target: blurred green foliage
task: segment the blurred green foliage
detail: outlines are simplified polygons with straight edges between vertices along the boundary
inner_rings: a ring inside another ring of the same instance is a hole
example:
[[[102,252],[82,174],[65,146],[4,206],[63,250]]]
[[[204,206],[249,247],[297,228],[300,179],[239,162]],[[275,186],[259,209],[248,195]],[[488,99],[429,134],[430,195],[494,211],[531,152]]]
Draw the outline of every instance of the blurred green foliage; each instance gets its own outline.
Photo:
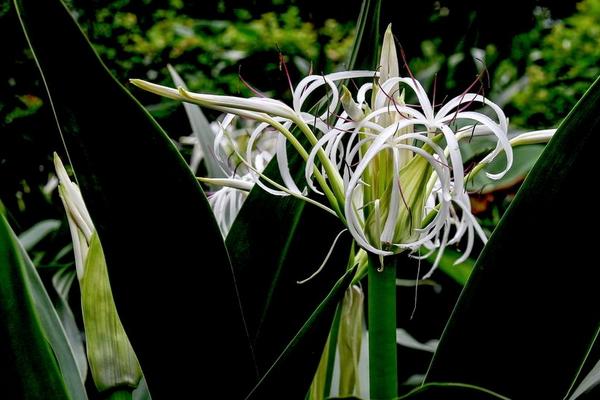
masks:
[[[328,72],[342,67],[351,45],[355,19],[361,1],[349,0],[343,6],[312,0],[276,0],[186,2],[179,0],[67,0],[68,5],[104,61],[122,83],[135,76],[172,86],[166,66],[170,62],[193,90],[247,96],[253,93],[245,82],[262,92],[286,100],[290,98],[288,78],[280,62],[282,53],[292,82],[297,82],[311,71],[315,73]],[[574,15],[558,20],[547,9],[538,7],[532,15],[533,0],[513,11],[517,21],[504,32],[488,29],[499,18],[473,2],[439,1],[407,5],[406,14],[415,17],[398,21],[396,14],[384,12],[383,20],[393,20],[411,68],[431,93],[435,79],[438,96],[460,94],[480,72],[486,95],[505,108],[513,126],[527,128],[556,126],[600,71],[600,0],[583,0]],[[0,35],[8,40],[3,41],[4,62],[0,66],[0,198],[4,203],[11,223],[19,233],[43,219],[59,218],[62,214],[47,185],[52,175],[50,153],[61,146],[37,70],[29,53],[10,0],[0,0]],[[137,95],[174,139],[189,134],[190,129],[180,104],[136,91]],[[564,8],[561,17],[571,12],[566,2],[558,3],[551,9]],[[415,36],[415,23],[421,31]]]
[[[251,91],[242,80],[268,94],[289,96],[288,79],[280,63],[280,53],[284,56],[292,81],[296,82],[312,70],[316,73],[334,70],[344,62],[352,44],[355,15],[341,22],[319,15],[315,19],[289,0],[272,4],[217,2],[202,4],[177,0],[67,0],[67,4],[103,60],[122,83],[133,77],[145,78],[164,84],[172,85],[165,65],[172,64],[187,82],[190,89],[207,92],[252,95]],[[0,67],[0,198],[6,205],[11,223],[19,233],[42,219],[61,217],[60,205],[46,186],[52,175],[50,155],[62,146],[55,130],[51,112],[45,103],[46,94],[18,22],[11,0],[0,0],[0,36],[11,39],[3,41],[3,62]],[[189,134],[190,129],[179,103],[163,100],[149,109],[174,139]],[[137,92],[144,103],[160,101],[156,97]]]
[[[577,13],[560,21],[546,21],[551,23],[550,32],[542,37],[538,48],[534,48],[528,55],[528,65],[526,75],[528,82],[524,89],[515,96],[513,105],[519,111],[512,120],[520,126],[542,127],[555,125],[566,116],[566,112],[571,109],[600,73],[600,0],[585,0],[577,4]]]
[[[482,85],[491,99],[504,108],[513,126],[522,129],[556,127],[581,97],[600,73],[600,0],[583,0],[577,4],[576,13],[561,19],[553,19],[553,15],[547,8],[537,7],[533,12],[534,24],[530,30],[514,36],[508,53],[493,43],[486,43],[483,47],[457,48],[453,53],[445,54],[441,51],[443,38],[435,38],[421,42],[422,55],[411,62],[411,68],[417,72],[417,76],[431,86],[436,73],[444,78],[437,81],[438,89],[464,91],[465,77],[461,72],[470,71],[473,80],[477,71],[481,74]]]
[[[238,93],[249,96],[252,92],[241,83],[240,76],[258,87],[265,86],[274,79],[287,82],[280,69],[279,52],[291,62],[290,73],[295,76],[306,75],[312,63],[317,71],[330,71],[345,60],[352,44],[353,22],[342,23],[327,18],[321,27],[303,20],[297,6],[290,6],[281,13],[269,12],[256,16],[246,9],[236,9],[234,20],[196,18],[185,13],[182,2],[172,0],[169,9],[143,10],[145,16],[131,9],[132,0],[118,0],[94,11],[94,16],[87,26],[88,34],[101,56],[121,79],[139,75],[151,79],[168,81],[165,67],[167,63],[173,64],[188,83],[190,89],[216,93]],[[152,24],[139,23],[150,11]]]

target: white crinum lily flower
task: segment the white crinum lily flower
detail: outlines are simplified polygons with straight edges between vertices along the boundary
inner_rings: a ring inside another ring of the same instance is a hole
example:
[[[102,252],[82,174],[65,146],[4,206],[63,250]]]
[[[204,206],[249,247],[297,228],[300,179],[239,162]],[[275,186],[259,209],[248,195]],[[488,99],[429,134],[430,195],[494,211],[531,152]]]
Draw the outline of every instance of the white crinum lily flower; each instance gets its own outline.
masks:
[[[346,71],[305,77],[294,89],[292,107],[276,100],[261,98],[242,98],[191,93],[181,89],[173,89],[138,80],[131,80],[134,85],[161,95],[229,113],[226,122],[238,117],[255,120],[259,123],[250,136],[246,149],[234,149],[249,170],[254,171],[253,180],[270,193],[283,196],[290,195],[301,198],[337,215],[346,224],[356,243],[369,252],[383,257],[405,251],[415,252],[423,248],[438,252],[432,271],[437,265],[446,246],[466,241],[466,248],[458,263],[470,255],[476,235],[485,242],[486,236],[471,212],[469,196],[465,188],[465,172],[458,142],[474,135],[491,135],[498,141],[495,149],[483,159],[477,168],[482,168],[503,152],[506,156],[506,166],[501,172],[487,175],[493,179],[500,179],[510,168],[513,161],[511,144],[548,140],[553,132],[531,133],[509,140],[507,118],[499,106],[477,93],[465,93],[452,99],[437,110],[420,83],[413,77],[400,77],[398,60],[391,28],[387,29],[384,38],[379,71]],[[279,133],[276,155],[282,182],[275,182],[257,171],[250,156],[255,142],[268,128]],[[306,187],[298,187],[292,178],[289,168],[286,147],[289,143],[306,162],[305,171]],[[313,112],[307,103],[316,96],[321,98],[321,112]],[[308,190],[326,197],[329,204],[324,204],[307,195]],[[357,88],[354,97],[349,89],[339,84],[350,79]],[[295,130],[306,137],[309,146],[304,146],[291,131]],[[404,98],[416,98],[417,105],[406,104]],[[359,80],[368,81],[357,87]]]
[[[215,137],[212,154],[227,178],[220,178],[208,177],[199,179],[213,187],[221,187],[216,191],[209,193],[208,199],[221,232],[224,237],[226,237],[248,194],[252,189],[258,177],[275,153],[275,144],[277,140],[277,136],[270,132],[263,135],[258,143],[254,143],[253,151],[246,153],[246,158],[252,161],[253,169],[249,168],[241,162],[232,146],[232,142],[236,146],[250,140],[249,132],[256,130],[256,124],[247,123],[240,127],[234,126],[233,119],[229,116],[225,116],[222,120],[211,124]]]

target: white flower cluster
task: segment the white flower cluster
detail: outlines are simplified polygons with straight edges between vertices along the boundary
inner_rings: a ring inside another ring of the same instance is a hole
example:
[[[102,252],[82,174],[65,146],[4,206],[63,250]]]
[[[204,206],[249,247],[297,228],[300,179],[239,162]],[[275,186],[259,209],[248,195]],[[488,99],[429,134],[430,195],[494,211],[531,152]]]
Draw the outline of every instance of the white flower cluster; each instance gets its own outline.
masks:
[[[219,184],[245,189],[257,184],[274,195],[299,197],[336,215],[346,224],[356,243],[368,252],[382,256],[425,248],[431,252],[438,251],[434,268],[446,247],[465,240],[466,247],[460,262],[470,255],[476,235],[485,241],[486,237],[471,212],[469,195],[465,188],[465,170],[458,142],[474,135],[494,135],[498,144],[480,163],[479,169],[503,152],[507,156],[504,170],[487,176],[499,180],[510,168],[513,162],[512,143],[547,141],[554,131],[545,131],[509,140],[507,118],[500,107],[479,94],[466,92],[438,108],[428,97],[422,85],[412,77],[400,77],[397,57],[392,33],[389,28],[385,35],[379,71],[348,71],[305,77],[293,90],[293,101],[291,107],[280,101],[267,98],[243,98],[192,93],[182,88],[174,89],[138,80],[131,82],[146,90],[171,98],[193,103],[226,113],[215,141],[215,153],[228,142],[249,172],[244,178],[220,179]],[[281,183],[262,174],[263,166],[256,164],[256,144],[265,133],[276,131],[275,152]],[[243,149],[228,133],[228,128],[237,118],[249,119],[257,122]],[[288,147],[294,148],[305,161],[305,185],[296,185],[288,164]],[[352,81],[356,88],[355,97],[342,83]],[[416,99],[417,104],[405,104],[404,98]],[[325,203],[308,191],[327,197]]]

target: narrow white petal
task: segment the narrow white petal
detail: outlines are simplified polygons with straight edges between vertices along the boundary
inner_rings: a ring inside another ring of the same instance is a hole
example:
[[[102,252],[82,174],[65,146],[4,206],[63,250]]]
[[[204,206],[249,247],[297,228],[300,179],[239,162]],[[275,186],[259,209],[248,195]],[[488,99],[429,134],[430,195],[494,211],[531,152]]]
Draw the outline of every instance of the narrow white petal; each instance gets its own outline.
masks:
[[[514,147],[522,145],[536,144],[540,144],[546,143],[552,138],[556,131],[556,129],[549,129],[545,130],[541,130],[523,133],[518,135],[510,140],[510,144]]]
[[[277,142],[277,163],[279,168],[279,172],[284,183],[287,188],[291,191],[300,194],[301,192],[294,181],[292,177],[289,169],[287,153],[286,145],[287,143],[285,139],[282,135],[278,135]]]
[[[199,176],[198,180],[199,180],[210,185],[227,187],[248,192],[252,190],[253,186],[251,182],[241,179],[229,178],[200,178]]]

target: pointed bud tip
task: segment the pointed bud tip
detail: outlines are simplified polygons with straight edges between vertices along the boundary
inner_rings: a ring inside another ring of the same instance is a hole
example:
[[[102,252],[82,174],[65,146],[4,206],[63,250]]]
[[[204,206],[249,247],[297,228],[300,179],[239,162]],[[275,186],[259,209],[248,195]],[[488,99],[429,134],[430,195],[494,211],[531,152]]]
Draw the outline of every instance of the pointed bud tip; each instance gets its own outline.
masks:
[[[352,95],[346,85],[342,85],[341,90],[342,90],[342,94],[341,99],[342,101],[351,99],[352,97]]]
[[[340,99],[342,106],[350,118],[356,121],[360,120],[365,116],[359,104],[356,103],[352,97],[352,95],[348,88],[344,85],[342,85],[342,95]]]
[[[399,68],[394,36],[392,30],[391,24],[389,24],[384,35],[381,52],[380,60],[379,64],[380,68],[380,78],[381,82],[385,82],[390,78],[399,77]]]
[[[53,162],[59,181],[62,181],[67,174],[66,170],[57,152],[53,152]]]

